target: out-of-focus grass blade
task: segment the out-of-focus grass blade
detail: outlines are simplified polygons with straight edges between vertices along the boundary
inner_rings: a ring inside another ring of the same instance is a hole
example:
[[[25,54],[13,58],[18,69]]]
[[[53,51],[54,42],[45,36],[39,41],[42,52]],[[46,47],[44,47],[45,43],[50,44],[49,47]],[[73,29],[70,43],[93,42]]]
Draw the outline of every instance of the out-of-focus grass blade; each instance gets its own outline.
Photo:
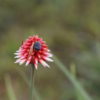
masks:
[[[23,71],[16,68],[16,69],[20,75],[24,80],[26,84],[30,87],[30,81],[29,81],[27,76],[26,76],[24,71],[23,73]],[[42,100],[42,99],[37,91],[34,86],[34,83],[33,86],[34,90],[33,88],[33,94],[36,100]]]
[[[77,78],[76,73],[77,75],[76,67],[74,63],[71,63],[70,68],[71,74],[72,72],[73,77]],[[77,99],[78,100],[84,100],[83,96],[81,95],[79,91],[78,92],[76,88],[75,90],[75,92]]]
[[[77,70],[76,72],[76,67],[74,63],[71,63],[70,68],[70,70],[73,76],[76,78]]]
[[[10,100],[17,100],[15,95],[14,92],[13,88],[11,84],[11,80],[9,75],[6,75],[5,78],[5,83],[7,91],[7,92],[9,99]]]
[[[72,83],[75,88],[76,88],[79,93],[84,99],[85,100],[92,100],[89,95],[88,95],[84,89],[80,84],[78,81],[77,79],[76,81],[76,79],[68,70],[63,63],[61,63],[59,59],[56,57],[54,57],[55,62],[56,64],[59,68],[66,76],[68,79],[69,77],[69,79]]]

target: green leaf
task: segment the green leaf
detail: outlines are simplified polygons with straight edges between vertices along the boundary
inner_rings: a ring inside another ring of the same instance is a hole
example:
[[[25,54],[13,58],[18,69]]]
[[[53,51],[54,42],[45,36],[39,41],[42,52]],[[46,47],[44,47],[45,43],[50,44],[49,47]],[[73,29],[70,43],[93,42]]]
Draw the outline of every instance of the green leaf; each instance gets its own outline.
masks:
[[[7,91],[7,92],[9,99],[10,100],[17,100],[15,95],[14,92],[11,82],[11,80],[8,74],[7,76],[6,74],[5,79],[5,83]]]
[[[78,81],[68,70],[64,64],[60,62],[60,60],[56,57],[54,57],[55,62],[56,64],[59,68],[65,75],[68,79],[69,77],[69,79],[72,83],[73,85],[77,90],[79,94],[80,95],[81,95],[83,99],[81,100],[92,100],[88,94],[86,92],[82,86]]]

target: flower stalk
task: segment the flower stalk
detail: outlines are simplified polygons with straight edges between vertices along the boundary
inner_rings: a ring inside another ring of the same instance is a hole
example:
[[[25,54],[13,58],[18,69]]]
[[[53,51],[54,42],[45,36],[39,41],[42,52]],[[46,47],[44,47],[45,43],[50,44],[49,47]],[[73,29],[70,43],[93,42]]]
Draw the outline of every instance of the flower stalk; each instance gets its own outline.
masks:
[[[33,64],[32,63],[30,70],[31,70],[30,81],[30,100],[33,100],[33,89],[34,85],[33,87],[34,81],[34,74],[35,68]]]

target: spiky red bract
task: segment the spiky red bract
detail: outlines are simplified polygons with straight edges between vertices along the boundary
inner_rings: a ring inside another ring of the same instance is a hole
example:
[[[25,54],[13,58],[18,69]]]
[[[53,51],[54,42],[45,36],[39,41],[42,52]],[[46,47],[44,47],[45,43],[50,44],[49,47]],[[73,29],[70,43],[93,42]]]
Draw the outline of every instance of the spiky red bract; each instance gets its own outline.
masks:
[[[47,45],[45,41],[43,41],[43,39],[38,37],[36,34],[35,36],[31,36],[23,42],[21,46],[17,52],[16,50],[15,56],[16,54],[15,58],[17,58],[16,62],[14,63],[19,63],[20,65],[24,63],[26,63],[26,66],[30,64],[34,64],[34,65],[37,70],[38,66],[38,63],[40,63],[45,67],[49,67],[49,65],[45,62],[48,61],[52,62],[54,60],[51,59],[52,55],[50,52],[50,50],[49,50]],[[35,43],[36,45],[37,41],[38,43],[40,46],[41,47],[37,47],[40,49],[36,49],[34,46]]]

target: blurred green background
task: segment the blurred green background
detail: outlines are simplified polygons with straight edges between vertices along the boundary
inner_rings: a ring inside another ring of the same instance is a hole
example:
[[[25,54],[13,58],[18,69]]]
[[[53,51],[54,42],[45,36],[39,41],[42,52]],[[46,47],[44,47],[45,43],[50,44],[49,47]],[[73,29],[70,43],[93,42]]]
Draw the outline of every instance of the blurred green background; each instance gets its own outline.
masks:
[[[37,34],[41,37],[48,43],[49,47],[52,51],[52,53],[58,57],[66,66],[71,73],[73,73],[85,89],[92,99],[96,100],[100,100],[100,0],[0,0],[0,100],[10,100],[8,95],[9,89],[7,90],[7,83],[9,86],[9,80],[10,79],[13,90],[18,100],[29,100],[29,88],[27,84],[24,79],[27,76],[29,80],[30,74],[30,67],[24,67],[24,65],[20,66],[18,64],[14,64],[15,61],[13,53],[18,49],[22,42],[22,40],[25,40],[28,36]],[[40,97],[44,100],[80,100],[82,99],[77,99],[78,93],[76,95],[76,90],[74,89],[72,84],[59,69],[54,63],[50,63],[51,69],[41,67],[41,64],[37,71],[35,71],[35,88],[39,94]],[[7,77],[11,77],[9,79]]]

